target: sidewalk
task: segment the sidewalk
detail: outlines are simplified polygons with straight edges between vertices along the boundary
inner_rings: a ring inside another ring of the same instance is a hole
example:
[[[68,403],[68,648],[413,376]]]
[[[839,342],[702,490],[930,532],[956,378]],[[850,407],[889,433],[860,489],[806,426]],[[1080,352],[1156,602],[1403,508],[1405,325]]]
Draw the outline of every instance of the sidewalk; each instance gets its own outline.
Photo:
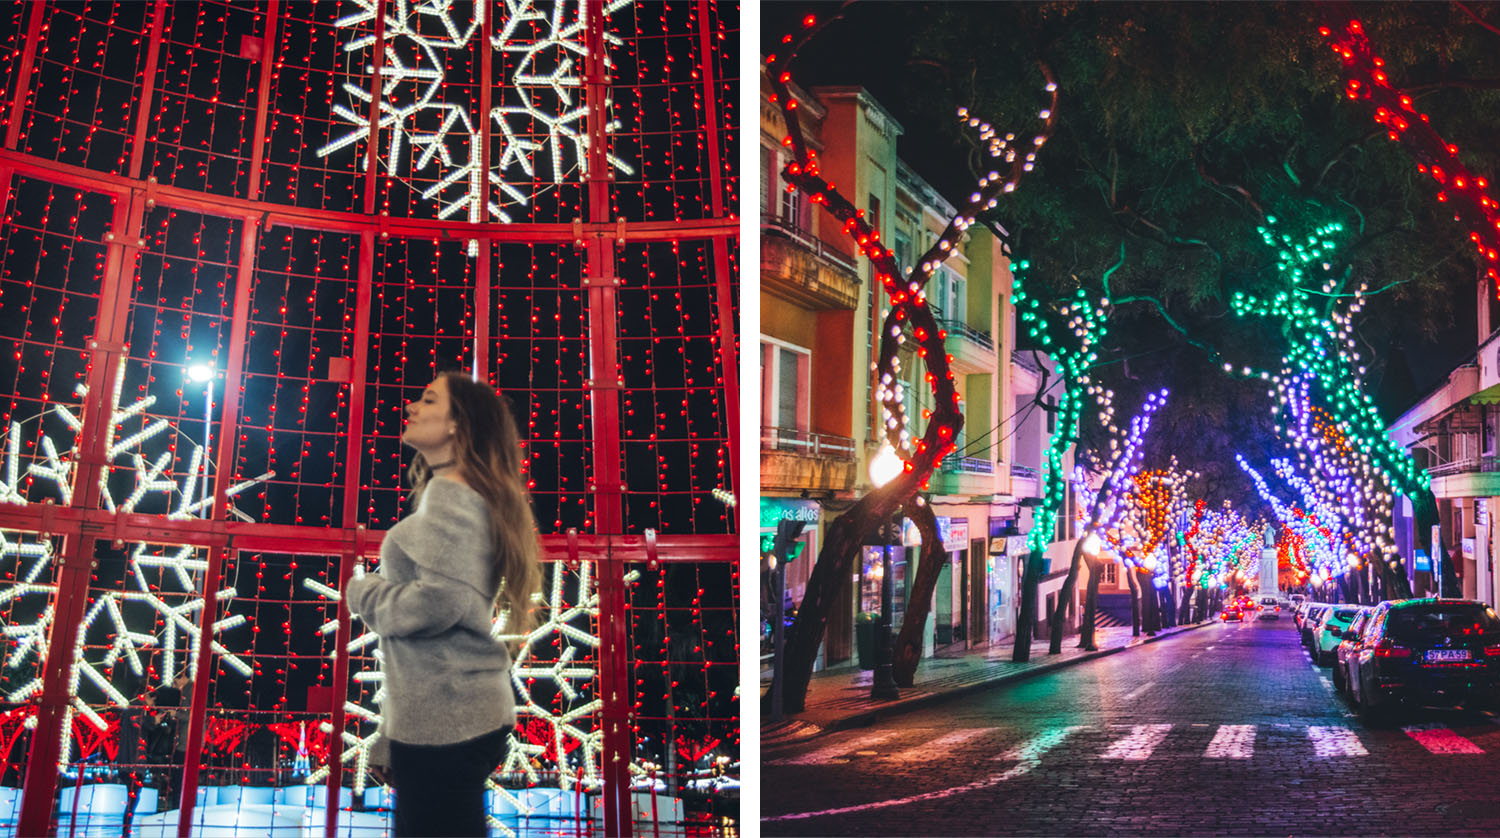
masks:
[[[868,725],[879,719],[926,706],[948,698],[1004,682],[1019,680],[1120,652],[1183,632],[1214,624],[1214,619],[1199,623],[1164,629],[1153,636],[1133,637],[1130,626],[1096,629],[1097,651],[1087,652],[1077,648],[1077,634],[1065,636],[1060,654],[1048,655],[1049,636],[1034,639],[1030,661],[1023,663],[1012,662],[1012,641],[957,656],[923,659],[917,669],[914,686],[900,688],[900,698],[887,701],[872,700],[869,695],[874,674],[851,664],[813,674],[803,712],[788,713],[782,722],[762,721],[761,744],[783,744],[810,738],[824,732]],[[769,678],[762,683],[762,694],[769,690]]]

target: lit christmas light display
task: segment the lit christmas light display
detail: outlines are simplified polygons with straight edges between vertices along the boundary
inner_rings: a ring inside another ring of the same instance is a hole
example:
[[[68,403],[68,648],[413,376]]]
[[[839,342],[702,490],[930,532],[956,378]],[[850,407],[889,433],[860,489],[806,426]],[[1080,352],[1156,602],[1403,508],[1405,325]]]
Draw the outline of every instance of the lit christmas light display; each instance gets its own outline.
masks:
[[[156,674],[161,687],[172,683],[181,664],[193,679],[198,676],[199,616],[205,605],[201,580],[208,563],[191,547],[171,548],[137,542],[127,550],[127,577],[134,590],[100,592],[91,600],[78,629],[69,681],[70,702],[64,729],[71,733],[71,720],[75,712],[102,734],[113,728],[89,703],[95,696],[116,707],[129,706],[131,699],[112,684],[112,668],[122,660],[137,678]],[[165,503],[168,520],[206,516],[205,494],[197,489],[206,456],[201,445],[179,433],[191,448],[185,469],[175,470],[177,447],[165,448],[149,460],[144,447],[174,428],[165,418],[145,419],[155,399],[149,396],[122,407],[117,386],[112,393],[108,426],[108,457],[100,484],[102,504],[113,512],[130,513],[147,504],[158,507]],[[5,669],[34,675],[6,692],[7,701],[24,703],[42,690],[41,660],[55,615],[56,585],[41,583],[53,559],[52,542],[24,534],[0,534],[0,558],[31,562],[18,575],[17,583],[0,589],[0,602],[11,621],[2,630],[12,645]],[[13,420],[7,435],[0,502],[19,504],[70,499],[77,447],[76,440],[61,448],[48,435],[41,436],[40,454],[23,463],[19,442],[26,429]],[[237,614],[213,622],[210,646],[219,664],[247,679],[254,673],[251,664],[217,638],[247,623],[245,615]],[[117,501],[109,478],[122,459],[136,485]],[[55,404],[49,410],[77,433],[83,427],[71,406]],[[275,476],[269,473],[233,484],[227,491],[230,498]],[[87,642],[97,626],[111,640],[101,656]],[[222,609],[239,593],[232,585],[215,592],[215,607]],[[72,758],[72,736],[65,736],[58,765],[65,766]],[[134,422],[140,429],[116,438],[120,429]],[[81,384],[74,391],[81,401],[87,398],[87,387]]]
[[[1500,296],[1500,204],[1490,193],[1488,179],[1470,172],[1461,160],[1458,146],[1443,139],[1431,124],[1429,115],[1417,109],[1413,95],[1392,85],[1385,61],[1374,53],[1372,45],[1359,19],[1349,19],[1320,27],[1318,31],[1340,57],[1345,78],[1345,95],[1349,100],[1364,102],[1374,107],[1373,121],[1385,129],[1388,139],[1401,145],[1415,159],[1418,172],[1431,177],[1438,186],[1436,201],[1452,207],[1455,221],[1463,221],[1470,229],[1469,238],[1476,248],[1489,279],[1496,283],[1496,293]]]
[[[1106,335],[1110,302],[1107,297],[1095,303],[1081,287],[1072,297],[1060,302],[1055,313],[1044,309],[1041,301],[1026,291],[1025,275],[1030,266],[1027,260],[1014,264],[1013,303],[1029,333],[1053,358],[1064,387],[1057,408],[1057,430],[1052,436],[1048,446],[1043,503],[1037,509],[1027,543],[1034,554],[1044,550],[1052,538],[1058,513],[1063,506],[1069,483],[1062,461],[1067,450],[1078,441],[1079,425],[1086,396],[1098,406],[1100,421],[1110,428],[1113,415],[1113,393],[1104,388],[1092,386],[1089,370],[1098,357],[1095,351]],[[1147,417],[1165,400],[1165,392],[1149,397]],[[1149,418],[1145,418],[1140,431],[1149,426]],[[1141,418],[1132,421],[1132,433]]]
[[[1166,587],[1176,575],[1180,583],[1186,580],[1183,570],[1177,567],[1170,552],[1174,545],[1175,525],[1187,510],[1187,482],[1196,476],[1193,472],[1178,470],[1174,459],[1168,468],[1132,472],[1118,500],[1119,511],[1108,527],[1100,529],[1101,552],[1125,564],[1127,568],[1144,574],[1158,588]]]
[[[1235,582],[1237,574],[1240,579],[1254,578],[1250,574],[1257,574],[1262,541],[1258,527],[1248,521],[1226,500],[1219,509],[1207,510],[1205,501],[1200,499],[1195,504],[1194,523],[1183,538],[1189,555],[1186,571],[1189,585],[1200,588],[1227,588]]]
[[[437,0],[380,4],[377,0],[345,0],[353,9],[334,23],[357,34],[385,6],[383,54],[375,57],[376,35],[359,34],[342,45],[345,52],[359,56],[365,78],[355,77],[342,86],[352,105],[334,105],[334,113],[350,125],[345,132],[317,150],[320,158],[369,140],[371,96],[368,78],[378,66],[382,84],[377,121],[387,141],[381,159],[387,171],[398,178],[431,172],[431,183],[421,190],[421,198],[439,202],[438,218],[461,217],[471,222],[513,220],[505,207],[526,204],[532,185],[559,182],[586,173],[588,154],[587,107],[583,104],[584,1],[505,0],[485,48],[511,55],[508,84],[495,88],[507,99],[492,104],[488,114],[473,114],[467,105],[447,100],[449,52],[463,54],[485,40],[487,3],[459,4]],[[486,119],[497,132],[502,152],[487,169],[480,155]],[[633,168],[609,152],[605,157],[614,170],[633,175]],[[633,0],[613,0],[602,6],[606,16],[630,4]],[[491,186],[499,190],[500,200],[486,198]],[[470,242],[470,256],[477,254],[477,243]],[[607,43],[620,44],[618,39],[606,34]]]
[[[1323,527],[1337,518],[1349,520],[1339,528],[1355,535],[1345,546],[1346,551],[1382,557],[1392,547],[1391,520],[1393,491],[1401,491],[1421,506],[1431,499],[1430,479],[1390,437],[1364,385],[1365,370],[1354,339],[1354,321],[1364,305],[1367,283],[1360,282],[1346,307],[1325,312],[1310,288],[1325,296],[1334,294],[1344,283],[1334,270],[1341,224],[1321,226],[1303,241],[1277,231],[1274,216],[1258,229],[1264,242],[1278,252],[1277,269],[1285,284],[1270,300],[1236,292],[1230,306],[1236,315],[1265,317],[1279,323],[1288,342],[1279,370],[1273,373],[1225,364],[1224,371],[1269,382],[1277,431],[1297,453],[1298,492],[1304,492],[1309,510],[1323,509]],[[1332,573],[1336,564],[1352,567],[1360,563],[1345,556],[1327,559],[1326,571]]]
[[[841,231],[856,243],[859,254],[868,258],[890,305],[880,326],[878,359],[872,364],[873,384],[886,441],[904,462],[902,475],[858,500],[853,508],[836,520],[816,564],[788,642],[788,666],[782,671],[793,687],[786,692],[799,707],[830,610],[832,590],[852,564],[861,543],[900,508],[923,529],[936,529],[932,511],[919,498],[941,460],[956,448],[964,419],[946,345],[947,331],[939,327],[924,291],[941,266],[960,251],[966,233],[980,213],[997,208],[1000,196],[1014,191],[1024,174],[1034,169],[1039,151],[1051,135],[1057,109],[1057,86],[1044,66],[1049,103],[1036,114],[1043,127],[1018,148],[1016,133],[1004,134],[963,107],[957,110],[958,119],[983,142],[986,173],[935,242],[905,275],[863,209],[859,209],[822,175],[817,153],[804,136],[797,99],[790,91],[791,65],[802,47],[836,16],[823,20],[807,15],[800,34],[783,36],[783,50],[766,58],[773,103],[777,105],[789,131],[782,144],[793,153],[784,171],[789,190],[804,192],[842,225]],[[913,439],[903,407],[907,397],[899,357],[908,334],[915,340],[915,352],[924,365],[923,378],[932,395],[922,435]],[[913,626],[921,624],[926,599],[919,597],[907,617]],[[904,626],[898,646],[909,649],[911,637]],[[922,590],[929,581],[920,575],[912,589]]]
[[[179,818],[195,834],[213,825],[216,788],[317,783],[350,791],[361,749],[345,745],[374,731],[380,677],[377,640],[340,617],[336,594],[344,574],[407,509],[399,410],[436,373],[462,369],[493,385],[513,402],[546,571],[564,565],[571,626],[595,638],[541,637],[523,659],[530,704],[568,723],[560,736],[551,720],[527,714],[515,734],[531,770],[495,776],[520,798],[563,800],[562,787],[604,798],[603,832],[628,828],[636,762],[652,759],[662,791],[697,788],[686,817],[710,834],[726,826],[706,812],[738,766],[736,513],[737,383],[738,4],[714,2],[347,2],[318,4],[114,4],[104,15],[71,3],[18,5],[9,17],[18,54],[7,91],[10,133],[0,254],[1,431],[20,426],[1,446],[0,620],[9,628],[2,694],[32,689],[18,713],[0,714],[0,746],[25,776],[18,830],[41,835],[55,822],[59,762],[89,782],[123,750],[126,720],[142,715],[141,694],[181,673],[197,674],[174,717],[189,746]],[[326,830],[341,832],[360,817],[330,806]],[[28,722],[38,731],[20,751],[9,748]],[[108,392],[120,364],[123,396]],[[48,677],[31,685],[40,657]],[[721,776],[702,786],[709,762]]]
[[[1285,459],[1273,459],[1272,464],[1279,476],[1299,492],[1307,508],[1282,502],[1271,490],[1262,476],[1240,456],[1240,466],[1252,479],[1259,493],[1271,506],[1282,528],[1278,541],[1279,561],[1292,569],[1295,585],[1307,582],[1320,586],[1363,567],[1361,544],[1347,518],[1350,507],[1340,504],[1337,497],[1325,497],[1312,482],[1303,478],[1302,471]]]
[[[576,783],[591,791],[599,788],[603,732],[595,724],[602,703],[592,690],[597,677],[599,595],[593,562],[581,561],[575,571],[562,562],[551,564],[544,589],[539,595],[538,625],[525,636],[505,634],[503,618],[496,621],[492,636],[518,646],[511,679],[521,700],[517,703],[517,725],[509,737],[506,762],[497,769],[501,775],[523,776],[531,786],[542,782],[541,771],[554,775],[561,789],[572,789]],[[371,746],[376,742],[384,680],[379,650],[367,659],[375,665],[351,673],[352,680],[366,686],[360,702],[346,702],[345,711],[370,727],[361,736],[346,730],[341,760],[355,766],[354,791],[359,794],[364,788]],[[379,635],[364,628],[346,647],[352,658],[378,642]],[[304,579],[304,587],[330,602],[340,601],[341,593],[312,579]],[[325,764],[306,777],[309,784],[324,781],[330,768]],[[330,636],[337,630],[337,620],[321,625],[319,632]],[[626,585],[637,583],[641,575],[633,570],[625,576]],[[633,760],[631,774],[641,777],[647,770]],[[553,659],[538,659],[538,650],[558,651]],[[320,730],[331,735],[332,724],[322,722]]]

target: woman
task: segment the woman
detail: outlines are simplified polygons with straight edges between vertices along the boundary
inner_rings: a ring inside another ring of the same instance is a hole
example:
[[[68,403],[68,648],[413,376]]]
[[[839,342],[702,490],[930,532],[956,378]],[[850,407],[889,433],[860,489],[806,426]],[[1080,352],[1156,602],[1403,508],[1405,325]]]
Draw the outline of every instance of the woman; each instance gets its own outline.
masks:
[[[507,734],[515,722],[514,695],[510,680],[511,657],[505,645],[492,637],[491,628],[496,611],[505,615],[506,634],[522,634],[530,628],[532,598],[540,583],[535,526],[520,468],[520,439],[509,409],[493,389],[456,372],[440,375],[407,410],[402,442],[417,450],[410,471],[415,512],[391,528],[382,544],[379,574],[363,575],[358,568],[345,593],[349,608],[380,636],[385,678],[381,736],[370,752],[373,774],[396,789],[395,835],[486,835],[485,780],[504,758]]]

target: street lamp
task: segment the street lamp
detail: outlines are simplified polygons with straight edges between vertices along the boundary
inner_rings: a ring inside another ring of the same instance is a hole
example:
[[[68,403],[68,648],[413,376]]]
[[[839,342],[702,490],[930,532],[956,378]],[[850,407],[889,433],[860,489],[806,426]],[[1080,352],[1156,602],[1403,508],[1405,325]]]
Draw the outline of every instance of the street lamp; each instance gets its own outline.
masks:
[[[893,608],[892,567],[890,548],[893,535],[890,522],[882,522],[880,529],[882,554],[881,615],[876,634],[876,661],[870,696],[872,700],[893,700],[899,698],[899,690],[894,680],[893,667],[893,644],[891,618]],[[873,485],[877,488],[884,486],[904,471],[904,463],[887,442],[869,463],[869,474]]]

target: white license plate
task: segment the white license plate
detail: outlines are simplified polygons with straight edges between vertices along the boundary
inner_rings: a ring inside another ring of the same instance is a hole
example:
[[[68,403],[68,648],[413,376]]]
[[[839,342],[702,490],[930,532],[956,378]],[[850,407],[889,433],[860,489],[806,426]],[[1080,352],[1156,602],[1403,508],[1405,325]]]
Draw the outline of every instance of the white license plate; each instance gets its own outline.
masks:
[[[1425,658],[1429,662],[1466,661],[1471,659],[1471,652],[1468,650],[1431,650],[1426,653]]]

